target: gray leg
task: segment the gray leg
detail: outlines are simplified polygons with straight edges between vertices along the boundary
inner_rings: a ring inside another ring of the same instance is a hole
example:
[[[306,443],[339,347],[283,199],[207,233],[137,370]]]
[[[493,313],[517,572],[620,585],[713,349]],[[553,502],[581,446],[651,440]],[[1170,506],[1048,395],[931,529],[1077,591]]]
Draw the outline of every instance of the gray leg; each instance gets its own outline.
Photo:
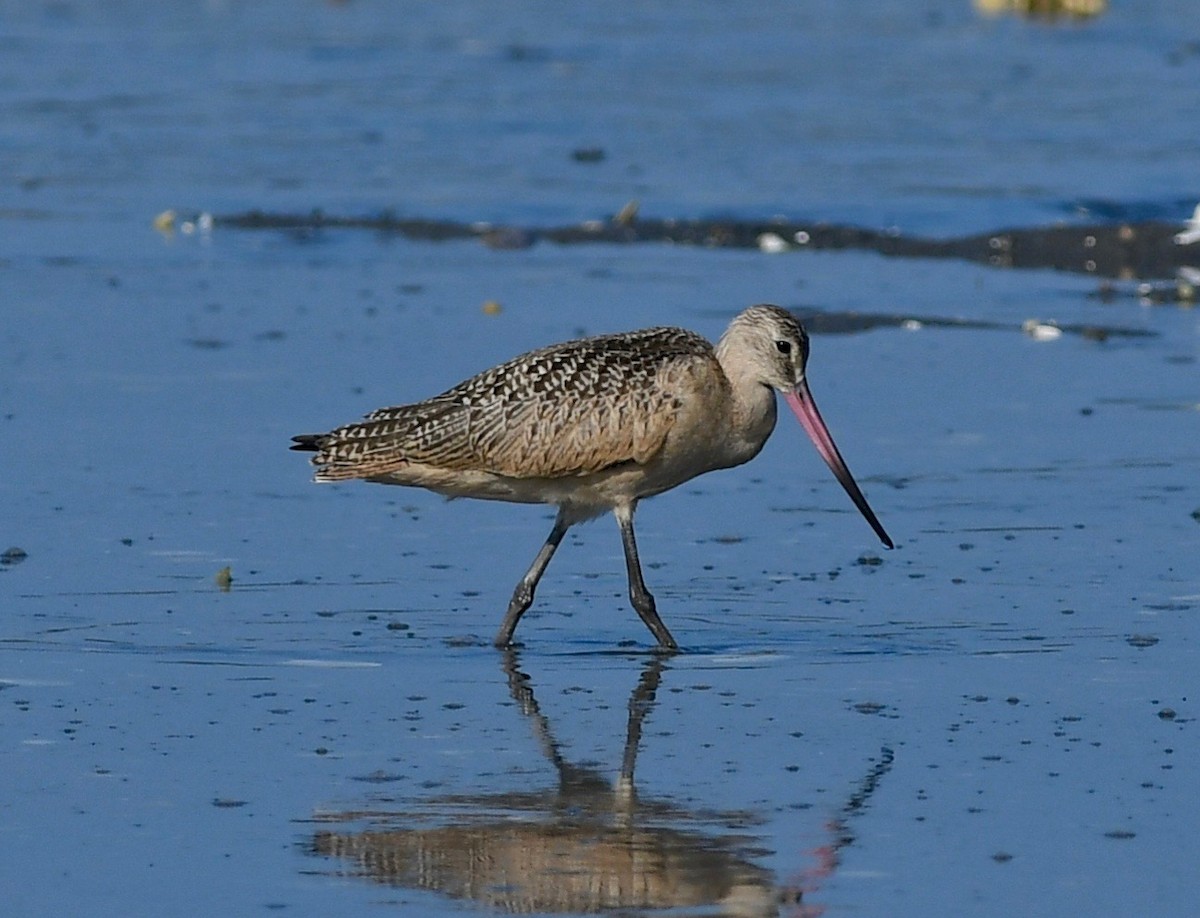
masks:
[[[638,614],[657,640],[660,647],[672,650],[677,649],[677,644],[657,614],[654,599],[647,589],[643,579],[639,561],[633,527],[634,504],[616,506],[614,512],[621,532],[627,569],[631,602]]]
[[[565,511],[560,508],[551,532],[526,574],[518,584],[514,592],[502,624],[494,640],[494,644],[498,647],[509,646],[520,618],[532,603],[537,585],[541,577],[570,525],[565,520]]]

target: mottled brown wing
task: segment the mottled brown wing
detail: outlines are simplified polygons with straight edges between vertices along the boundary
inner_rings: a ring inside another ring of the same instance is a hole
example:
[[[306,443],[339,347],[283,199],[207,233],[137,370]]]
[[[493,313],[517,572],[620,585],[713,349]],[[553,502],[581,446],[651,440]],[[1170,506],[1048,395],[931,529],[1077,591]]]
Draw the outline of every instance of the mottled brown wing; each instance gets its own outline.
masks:
[[[318,468],[316,480],[326,481],[383,476],[398,472],[418,460],[416,455],[430,455],[438,451],[437,441],[441,441],[443,450],[449,449],[455,438],[455,430],[465,430],[467,419],[458,404],[438,398],[420,403],[377,410],[360,422],[343,426],[316,440],[318,451],[312,461]]]
[[[454,471],[478,470],[519,478],[577,476],[627,462],[647,462],[662,447],[681,402],[681,388],[694,372],[703,372],[715,359],[709,342],[683,329],[659,328],[626,334],[583,339],[534,351],[484,372],[425,402],[376,410],[361,422],[337,429],[320,442],[316,459],[319,479],[375,477],[400,472],[405,466],[416,464]]]

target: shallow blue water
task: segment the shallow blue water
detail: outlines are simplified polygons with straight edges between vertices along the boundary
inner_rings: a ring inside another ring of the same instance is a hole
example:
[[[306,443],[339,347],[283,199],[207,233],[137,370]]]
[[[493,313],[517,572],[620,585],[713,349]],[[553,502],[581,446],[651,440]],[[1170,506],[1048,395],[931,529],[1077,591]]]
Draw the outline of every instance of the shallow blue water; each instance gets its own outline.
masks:
[[[315,487],[287,438],[434,392],[524,349],[579,334],[674,322],[716,337],[737,308],[764,299],[797,308],[989,320],[1003,329],[896,329],[814,338],[810,382],[843,452],[899,548],[884,552],[788,417],[753,465],[700,479],[642,506],[637,523],[648,582],[685,653],[666,662],[635,768],[641,821],[702,839],[736,836],[735,853],[828,914],[1190,914],[1196,891],[1196,613],[1200,599],[1200,394],[1196,311],[1095,300],[1092,278],[840,252],[786,254],[659,247],[549,246],[498,252],[469,241],[433,245],[353,233],[154,232],[159,211],[327,210],[544,225],[606,216],[636,197],[647,215],[816,218],[937,236],[1072,219],[1184,219],[1196,199],[1194,134],[1200,10],[1163,0],[1074,25],[980,18],[966,2],[643,6],[631,13],[528,2],[495,13],[476,4],[23,4],[0,12],[0,266],[5,320],[0,330],[0,549],[18,545],[28,557],[0,567],[0,853],[0,884],[17,915],[231,912],[463,914],[474,906],[443,893],[359,877],[354,862],[309,853],[317,831],[479,822],[449,798],[473,796],[480,812],[561,828],[554,812],[516,812],[513,794],[552,793],[559,776],[487,637],[550,524],[549,512],[363,486]],[[521,628],[520,665],[566,759],[617,778],[632,693],[646,670],[644,630],[628,606],[616,526],[603,519],[570,535]],[[1036,341],[1017,330],[1027,318],[1141,329],[1148,337]],[[894,758],[869,794],[852,803],[886,748]],[[228,564],[234,589],[221,593],[212,577]]]

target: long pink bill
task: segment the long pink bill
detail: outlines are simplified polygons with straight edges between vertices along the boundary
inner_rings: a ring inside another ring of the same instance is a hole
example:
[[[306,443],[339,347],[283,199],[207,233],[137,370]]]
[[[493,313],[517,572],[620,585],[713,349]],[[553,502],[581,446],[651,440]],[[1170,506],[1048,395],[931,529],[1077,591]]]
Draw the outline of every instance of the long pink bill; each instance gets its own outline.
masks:
[[[802,380],[793,390],[784,393],[784,397],[815,445],[819,453],[867,521],[887,548],[893,548],[894,544],[875,515],[851,474],[835,444],[816,406],[806,381]]]

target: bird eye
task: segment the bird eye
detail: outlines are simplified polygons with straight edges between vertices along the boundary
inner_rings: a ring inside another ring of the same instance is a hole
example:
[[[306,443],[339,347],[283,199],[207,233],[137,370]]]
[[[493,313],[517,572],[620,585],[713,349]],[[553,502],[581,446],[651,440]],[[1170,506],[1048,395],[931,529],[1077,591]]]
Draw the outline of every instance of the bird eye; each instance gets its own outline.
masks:
[[[791,343],[786,340],[777,340],[775,343],[778,351],[782,354],[787,355],[791,353]]]

